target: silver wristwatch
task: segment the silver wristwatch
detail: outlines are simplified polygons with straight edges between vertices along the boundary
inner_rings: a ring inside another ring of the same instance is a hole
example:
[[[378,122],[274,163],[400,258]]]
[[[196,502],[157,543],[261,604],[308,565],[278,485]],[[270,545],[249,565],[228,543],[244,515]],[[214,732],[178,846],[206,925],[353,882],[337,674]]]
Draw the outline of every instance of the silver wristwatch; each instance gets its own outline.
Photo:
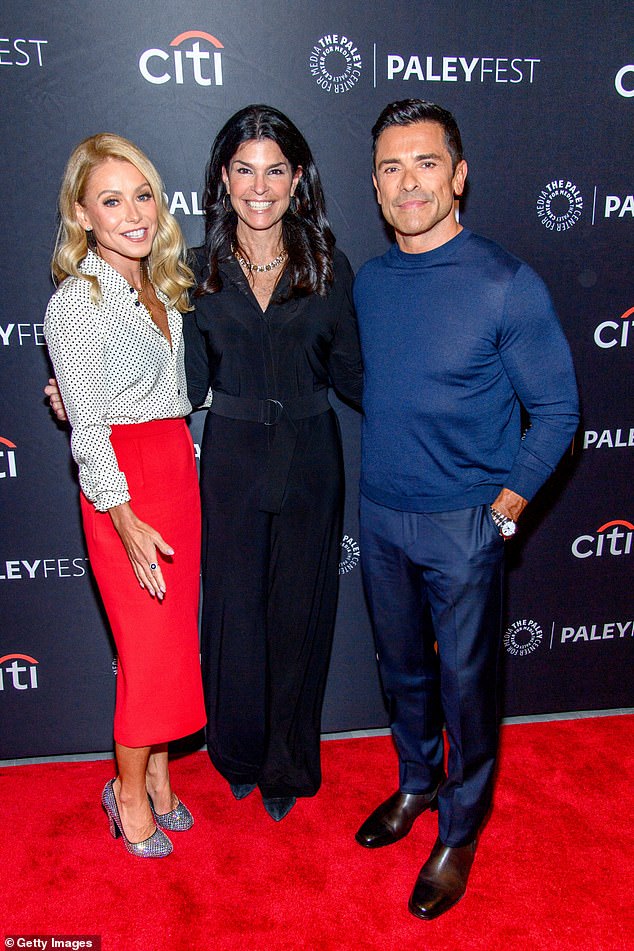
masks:
[[[517,523],[511,518],[505,515],[491,505],[490,508],[492,520],[498,529],[501,536],[507,538],[514,536],[517,531]]]

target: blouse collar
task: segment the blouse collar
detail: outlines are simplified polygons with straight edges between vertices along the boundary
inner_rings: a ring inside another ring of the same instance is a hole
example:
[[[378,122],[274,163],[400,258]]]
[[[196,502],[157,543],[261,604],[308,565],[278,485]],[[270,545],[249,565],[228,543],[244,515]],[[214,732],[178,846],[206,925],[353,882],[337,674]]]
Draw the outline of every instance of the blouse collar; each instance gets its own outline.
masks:
[[[132,293],[136,294],[137,290],[115,269],[96,253],[89,249],[85,257],[79,265],[78,269],[81,273],[97,277],[101,289],[110,293],[129,295]],[[159,289],[155,287],[156,294],[165,305],[168,301],[166,295]]]

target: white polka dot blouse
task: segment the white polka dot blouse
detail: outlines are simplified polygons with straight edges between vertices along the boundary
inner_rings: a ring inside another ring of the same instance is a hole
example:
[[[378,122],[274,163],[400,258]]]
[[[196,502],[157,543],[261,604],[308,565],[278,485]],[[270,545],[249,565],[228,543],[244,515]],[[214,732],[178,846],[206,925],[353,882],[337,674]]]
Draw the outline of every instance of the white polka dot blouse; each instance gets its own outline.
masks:
[[[126,478],[119,468],[109,439],[111,425],[140,423],[157,419],[183,417],[191,411],[186,386],[181,314],[167,304],[167,298],[157,289],[157,295],[166,307],[172,346],[154,323],[149,313],[139,300],[136,290],[115,270],[90,250],[80,266],[80,272],[98,277],[103,299],[96,305],[90,301],[90,282],[69,276],[60,286],[49,302],[44,323],[44,333],[72,430],[71,449],[78,466],[81,490],[100,512],[130,500]]]

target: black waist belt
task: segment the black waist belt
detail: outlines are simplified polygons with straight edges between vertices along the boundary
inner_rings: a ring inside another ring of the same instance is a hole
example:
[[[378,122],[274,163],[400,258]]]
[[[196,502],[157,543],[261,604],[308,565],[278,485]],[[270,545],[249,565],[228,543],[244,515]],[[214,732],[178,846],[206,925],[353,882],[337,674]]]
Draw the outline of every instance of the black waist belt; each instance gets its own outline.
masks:
[[[330,409],[327,387],[300,397],[282,401],[271,398],[262,399],[233,396],[214,390],[210,411],[218,415],[237,420],[257,422],[267,425],[277,425],[285,414],[290,420],[299,420],[318,415]]]
[[[259,507],[263,512],[280,513],[299,431],[294,422],[319,415],[331,409],[327,387],[314,392],[287,400],[279,400],[271,398],[262,399],[233,396],[214,390],[210,410],[212,414],[231,419],[254,422],[276,427],[275,436],[262,477],[263,481]]]

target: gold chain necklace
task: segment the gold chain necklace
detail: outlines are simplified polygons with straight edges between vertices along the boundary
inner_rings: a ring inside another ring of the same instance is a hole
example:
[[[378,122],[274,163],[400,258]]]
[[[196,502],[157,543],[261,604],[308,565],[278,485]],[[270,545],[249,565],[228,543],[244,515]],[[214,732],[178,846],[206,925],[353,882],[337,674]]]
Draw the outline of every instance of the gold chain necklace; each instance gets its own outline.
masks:
[[[279,255],[270,262],[264,265],[260,265],[247,262],[232,245],[232,252],[237,261],[241,266],[245,270],[253,272],[262,273],[268,272],[273,270],[280,266],[287,257],[287,252],[283,249]]]

